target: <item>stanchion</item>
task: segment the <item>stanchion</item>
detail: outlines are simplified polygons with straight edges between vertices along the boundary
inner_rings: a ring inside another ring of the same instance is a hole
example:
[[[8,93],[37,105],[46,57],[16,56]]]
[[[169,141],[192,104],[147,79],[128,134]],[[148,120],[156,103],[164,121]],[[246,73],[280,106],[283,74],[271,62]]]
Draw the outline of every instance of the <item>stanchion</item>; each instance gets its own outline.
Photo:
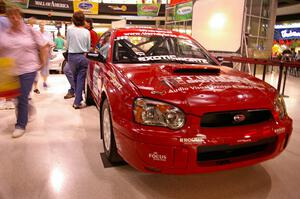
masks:
[[[281,95],[284,97],[290,97],[284,94],[285,90],[287,75],[288,67],[285,67],[284,76],[283,87]]]
[[[263,75],[262,80],[265,81],[266,69],[266,65],[264,65],[263,71]]]
[[[255,63],[254,66],[253,74],[254,78],[256,74],[256,69],[257,65]]]
[[[283,70],[283,63],[281,60],[279,68],[279,73],[278,82],[277,89],[278,93],[280,93],[281,87],[282,76]]]

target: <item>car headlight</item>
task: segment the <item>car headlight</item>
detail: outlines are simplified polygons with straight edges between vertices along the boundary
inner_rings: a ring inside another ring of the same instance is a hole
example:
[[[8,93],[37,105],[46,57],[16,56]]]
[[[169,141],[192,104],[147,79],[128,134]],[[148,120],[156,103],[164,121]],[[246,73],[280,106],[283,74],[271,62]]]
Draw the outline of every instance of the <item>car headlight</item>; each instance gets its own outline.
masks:
[[[285,119],[283,118],[287,115],[286,108],[284,100],[282,96],[277,96],[275,99],[274,104],[276,113],[278,114],[278,117],[280,120]]]
[[[185,116],[183,112],[178,108],[172,105],[165,103],[147,99],[139,98],[135,100],[134,105],[134,113],[135,121],[138,123],[146,125],[159,126],[167,127],[171,129],[179,129],[183,127],[185,123]]]

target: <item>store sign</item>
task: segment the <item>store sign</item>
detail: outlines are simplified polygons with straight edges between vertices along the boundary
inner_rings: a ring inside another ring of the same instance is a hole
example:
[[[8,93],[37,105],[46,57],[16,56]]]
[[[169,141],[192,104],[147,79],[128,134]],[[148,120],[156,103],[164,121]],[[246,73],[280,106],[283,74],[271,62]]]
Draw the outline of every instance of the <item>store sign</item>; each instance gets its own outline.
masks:
[[[98,7],[99,9],[98,3],[94,1],[82,0],[74,0],[73,2],[74,12],[81,11],[85,13],[83,14],[93,14],[97,15],[98,13]]]
[[[291,28],[287,29],[275,29],[274,38],[276,40],[280,40],[284,39],[282,40],[291,39],[300,39],[300,28]]]
[[[137,4],[137,12],[139,16],[150,16],[155,17],[153,16],[158,16],[158,15],[160,8],[161,4]]]
[[[58,0],[30,0],[29,3],[29,8],[40,9],[48,10],[61,11],[72,11],[73,9],[73,3],[72,1]]]
[[[5,0],[5,3],[8,5],[13,5],[23,8],[27,8],[28,6],[28,0]]]
[[[119,15],[137,15],[137,7],[136,5],[128,4],[106,4],[102,3],[100,4],[99,5],[99,14]]]
[[[173,6],[179,4],[184,3],[190,1],[188,0],[170,0],[169,5]]]
[[[192,8],[193,4],[191,0],[190,2],[185,3],[176,5],[175,14],[175,19],[176,21],[187,20],[191,20],[192,18]]]

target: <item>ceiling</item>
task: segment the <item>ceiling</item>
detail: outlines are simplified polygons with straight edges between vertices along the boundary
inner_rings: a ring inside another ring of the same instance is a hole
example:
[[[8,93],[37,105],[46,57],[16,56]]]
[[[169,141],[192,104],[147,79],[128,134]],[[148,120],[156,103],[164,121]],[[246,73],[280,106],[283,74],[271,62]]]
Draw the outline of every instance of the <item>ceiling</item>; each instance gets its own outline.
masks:
[[[276,23],[280,23],[287,22],[291,23],[292,22],[299,22],[300,20],[300,0],[278,0],[278,5],[276,17]]]
[[[300,0],[278,0],[278,7],[281,7],[288,6],[296,4],[300,4]]]

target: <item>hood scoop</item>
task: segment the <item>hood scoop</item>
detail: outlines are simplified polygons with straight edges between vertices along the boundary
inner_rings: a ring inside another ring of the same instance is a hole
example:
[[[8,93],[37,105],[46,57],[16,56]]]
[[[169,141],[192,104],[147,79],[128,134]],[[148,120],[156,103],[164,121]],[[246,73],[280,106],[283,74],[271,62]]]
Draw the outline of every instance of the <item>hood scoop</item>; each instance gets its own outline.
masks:
[[[218,68],[181,68],[179,69],[175,69],[174,68],[173,73],[178,74],[218,74],[220,73],[220,69]]]
[[[220,68],[215,66],[211,66],[193,65],[165,65],[161,67],[161,69],[176,74],[185,74],[194,75],[203,74],[218,75],[220,72]]]

